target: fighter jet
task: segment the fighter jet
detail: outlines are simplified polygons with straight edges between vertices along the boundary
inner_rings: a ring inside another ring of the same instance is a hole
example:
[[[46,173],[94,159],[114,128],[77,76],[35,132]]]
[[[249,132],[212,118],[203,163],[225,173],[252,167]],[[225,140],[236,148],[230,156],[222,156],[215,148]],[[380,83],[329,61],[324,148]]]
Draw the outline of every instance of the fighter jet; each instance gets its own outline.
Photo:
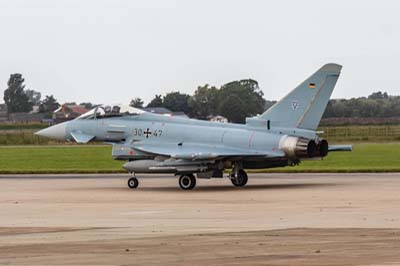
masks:
[[[342,67],[337,64],[326,64],[260,116],[247,118],[245,124],[222,123],[154,114],[127,106],[98,106],[88,112],[73,120],[61,123],[39,131],[35,135],[57,139],[61,139],[83,143],[94,141],[101,141],[112,144],[112,157],[117,160],[124,160],[123,168],[133,175],[128,181],[128,188],[137,188],[139,184],[136,174],[147,173],[168,173],[179,176],[179,186],[184,190],[190,190],[196,187],[196,178],[222,178],[226,171],[234,187],[244,187],[249,179],[245,169],[256,169],[299,165],[301,160],[322,158],[334,151],[352,151],[352,146],[329,146],[327,141],[320,138],[317,128],[339,76]]]

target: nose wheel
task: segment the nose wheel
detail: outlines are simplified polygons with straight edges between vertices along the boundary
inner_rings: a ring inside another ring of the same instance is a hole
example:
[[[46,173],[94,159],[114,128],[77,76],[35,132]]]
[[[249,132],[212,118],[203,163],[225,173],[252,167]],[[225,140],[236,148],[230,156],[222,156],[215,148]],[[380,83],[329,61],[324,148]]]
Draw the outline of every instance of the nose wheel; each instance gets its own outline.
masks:
[[[138,187],[139,183],[138,179],[135,177],[133,177],[129,179],[128,182],[128,186],[130,189],[134,189]]]
[[[248,180],[248,178],[247,174],[244,170],[240,169],[242,170],[238,170],[237,175],[233,174],[231,176],[231,181],[234,186],[238,187],[242,187],[246,185]]]
[[[192,190],[196,185],[196,179],[193,174],[186,174],[188,175],[184,175],[180,176],[179,181],[179,185],[181,189],[186,190]]]

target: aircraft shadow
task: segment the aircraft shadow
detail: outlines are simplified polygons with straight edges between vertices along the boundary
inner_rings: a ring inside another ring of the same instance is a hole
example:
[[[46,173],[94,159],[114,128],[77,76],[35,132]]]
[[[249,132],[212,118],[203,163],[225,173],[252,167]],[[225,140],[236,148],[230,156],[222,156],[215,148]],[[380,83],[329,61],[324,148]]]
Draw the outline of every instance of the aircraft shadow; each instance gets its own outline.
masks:
[[[72,188],[64,188],[64,190],[90,190],[113,191],[127,191],[138,192],[142,191],[151,192],[181,192],[183,193],[188,192],[192,193],[201,192],[210,192],[233,191],[247,191],[268,190],[291,189],[321,188],[325,187],[329,187],[345,185],[342,183],[298,183],[276,184],[249,184],[244,187],[235,187],[229,184],[223,185],[211,185],[203,184],[198,186],[193,190],[183,191],[176,182],[172,185],[168,186],[141,186],[136,190],[132,190],[122,184],[119,186],[113,186],[109,187],[105,186],[99,187]]]
[[[232,185],[223,185],[219,186],[211,185],[207,186],[207,185],[198,186],[193,190],[187,192],[208,192],[231,191],[243,191],[266,190],[289,189],[301,189],[313,187],[314,188],[318,188],[334,186],[338,186],[340,184],[332,183],[292,183],[290,184],[259,184],[247,185],[244,187],[239,188]],[[178,185],[175,187],[139,187],[139,190],[144,191],[155,191],[159,192],[178,191],[182,191]]]

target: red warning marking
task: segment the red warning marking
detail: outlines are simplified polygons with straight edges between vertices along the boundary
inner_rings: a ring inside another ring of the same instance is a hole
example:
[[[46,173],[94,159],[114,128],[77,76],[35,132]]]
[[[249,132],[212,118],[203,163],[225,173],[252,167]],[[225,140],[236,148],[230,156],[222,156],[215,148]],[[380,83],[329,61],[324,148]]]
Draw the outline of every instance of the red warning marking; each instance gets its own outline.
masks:
[[[134,152],[131,148],[130,153],[130,155],[134,155]]]

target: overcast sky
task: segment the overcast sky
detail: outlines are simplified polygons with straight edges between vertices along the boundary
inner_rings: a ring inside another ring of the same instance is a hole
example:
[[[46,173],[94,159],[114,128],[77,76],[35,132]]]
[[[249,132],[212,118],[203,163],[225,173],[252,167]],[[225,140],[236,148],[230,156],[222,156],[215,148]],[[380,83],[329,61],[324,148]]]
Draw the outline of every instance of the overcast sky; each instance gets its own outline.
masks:
[[[345,98],[366,95],[378,89],[400,96],[400,1],[337,0],[333,1],[290,1],[214,0],[150,1],[112,0],[108,1],[92,0],[42,0],[0,0],[0,87],[1,101],[10,73],[23,73],[26,88],[40,91],[43,95],[52,94],[61,102],[70,101],[104,103],[128,103],[132,97],[141,97],[146,103],[157,94],[164,94],[173,90],[192,94],[198,85],[209,84],[219,86],[230,81],[248,78],[257,80],[267,99],[278,99],[326,62],[334,62],[344,65],[333,98]]]

